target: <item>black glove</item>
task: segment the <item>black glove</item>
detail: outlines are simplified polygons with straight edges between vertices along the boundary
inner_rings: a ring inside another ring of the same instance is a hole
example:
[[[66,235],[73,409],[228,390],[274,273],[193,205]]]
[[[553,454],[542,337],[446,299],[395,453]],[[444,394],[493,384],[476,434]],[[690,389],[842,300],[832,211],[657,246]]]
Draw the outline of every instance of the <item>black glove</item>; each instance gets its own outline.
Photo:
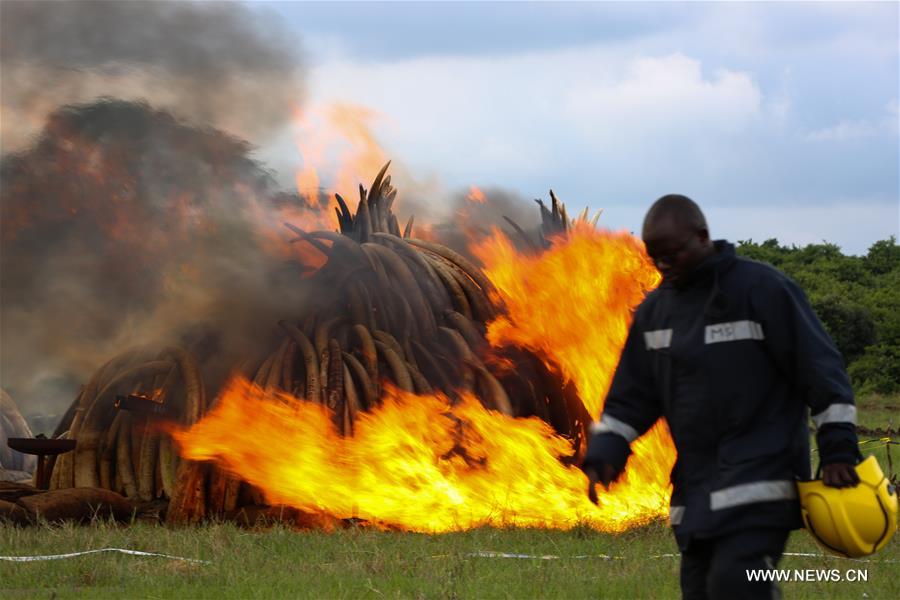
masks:
[[[607,463],[599,463],[594,466],[583,465],[582,468],[588,477],[589,482],[588,487],[588,497],[594,504],[598,504],[598,497],[596,487],[598,483],[602,484],[604,488],[608,490],[609,486],[618,476],[618,472],[614,466]]]

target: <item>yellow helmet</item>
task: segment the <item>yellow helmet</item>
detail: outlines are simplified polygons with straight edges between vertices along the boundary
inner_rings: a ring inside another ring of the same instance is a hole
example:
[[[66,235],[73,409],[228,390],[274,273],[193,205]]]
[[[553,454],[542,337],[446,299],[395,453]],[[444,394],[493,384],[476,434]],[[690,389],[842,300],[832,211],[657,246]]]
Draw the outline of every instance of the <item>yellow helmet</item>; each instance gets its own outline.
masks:
[[[884,475],[875,457],[871,456],[855,467],[861,482],[856,487],[838,488],[825,486],[821,480],[797,482],[802,515],[806,528],[823,548],[837,555],[855,558],[872,554],[886,545],[898,529],[898,499],[894,488]]]

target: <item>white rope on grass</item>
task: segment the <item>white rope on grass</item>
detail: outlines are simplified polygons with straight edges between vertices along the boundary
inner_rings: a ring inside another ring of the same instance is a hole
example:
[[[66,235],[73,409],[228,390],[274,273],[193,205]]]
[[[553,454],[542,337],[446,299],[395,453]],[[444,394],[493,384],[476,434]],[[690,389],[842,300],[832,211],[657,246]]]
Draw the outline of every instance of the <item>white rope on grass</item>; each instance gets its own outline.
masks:
[[[203,564],[211,564],[211,561],[183,557],[159,553],[139,551],[119,548],[103,548],[62,554],[50,555],[24,556],[0,556],[0,560],[16,562],[26,562],[56,560],[107,552],[117,552],[129,555],[160,557],[194,563]]]
[[[554,555],[539,555],[486,551],[479,551],[465,554],[467,557],[482,558],[505,558],[551,560],[574,559],[584,559],[597,558],[605,560],[626,560],[625,556],[613,556],[604,554],[592,555],[576,555],[567,557]],[[802,553],[786,552],[782,556],[808,557],[825,558],[844,560],[850,560],[855,562],[878,563],[895,563],[900,561],[888,559],[883,560],[861,559],[849,558],[835,555],[811,553]],[[648,556],[649,559],[672,558],[680,558],[680,553],[667,553]]]
[[[889,559],[878,560],[858,558],[853,558],[828,554],[804,553],[791,553],[785,552],[782,556],[792,556],[809,557],[826,558],[842,560],[848,560],[856,562],[875,563],[896,563],[900,561]]]
[[[597,558],[605,560],[616,560],[623,559],[623,557],[616,557],[603,554],[595,555],[577,555],[568,557],[564,557],[553,555],[536,555],[513,553],[486,551],[480,551],[472,553],[465,554],[469,557],[488,558],[505,558],[528,559],[553,560],[564,559],[584,559]]]

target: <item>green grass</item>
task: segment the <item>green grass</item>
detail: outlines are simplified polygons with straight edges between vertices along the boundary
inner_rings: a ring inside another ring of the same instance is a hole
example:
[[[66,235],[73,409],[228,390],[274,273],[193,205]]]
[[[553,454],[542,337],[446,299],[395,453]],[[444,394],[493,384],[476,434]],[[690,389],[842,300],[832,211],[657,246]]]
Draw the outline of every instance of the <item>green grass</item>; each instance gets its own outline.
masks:
[[[900,395],[890,395],[870,394],[856,397],[860,447],[863,457],[874,454],[886,475],[896,481],[900,478]],[[890,446],[886,443],[890,439]]]
[[[109,546],[163,553],[212,561],[204,565],[153,557],[138,557],[109,553],[48,562],[18,563],[0,561],[0,598],[354,598],[678,598],[678,564],[677,551],[669,529],[661,523],[615,536],[584,530],[567,531],[481,529],[462,533],[431,535],[351,529],[331,533],[297,532],[277,526],[264,531],[247,531],[228,524],[212,524],[194,528],[169,529],[140,523],[129,526],[101,523],[90,526],[75,526],[18,528],[0,525],[0,555],[56,554]],[[786,569],[868,569],[867,583],[793,582],[780,584],[786,598],[900,598],[900,540],[895,539],[868,563],[828,557],[785,556],[780,566]],[[900,396],[866,396],[858,399],[860,428],[869,431],[897,431]],[[862,446],[863,454],[874,453],[887,473],[887,450],[879,434],[860,433],[860,440],[879,440]],[[793,532],[786,552],[822,554],[805,532]],[[481,551],[560,556],[558,560],[471,557]],[[894,432],[892,451],[895,474],[900,468],[900,440]],[[601,554],[619,557],[612,560],[573,557]]]
[[[431,535],[351,529],[330,533],[293,531],[278,527],[263,531],[245,531],[225,523],[173,530],[144,524],[122,526],[102,523],[89,526],[15,528],[0,526],[0,555],[54,554],[94,548],[117,547],[165,553],[208,560],[211,564],[195,564],[155,557],[138,557],[109,553],[48,562],[20,563],[0,562],[0,597],[10,598],[422,598],[678,598],[678,558],[661,555],[677,552],[668,528],[660,523],[615,537],[587,530],[561,531],[483,529],[451,534]],[[900,545],[896,539],[868,563],[825,557],[784,557],[781,567],[792,569],[868,569],[868,583],[782,583],[782,588],[788,598],[899,597],[900,585],[896,576]],[[561,556],[556,560],[470,557],[471,552],[489,551]],[[787,551],[820,553],[804,531],[793,533]],[[573,557],[599,554],[621,557],[613,560]]]
[[[900,428],[900,395],[867,394],[856,398],[858,413],[858,425],[861,430],[868,431],[893,432],[895,439]]]

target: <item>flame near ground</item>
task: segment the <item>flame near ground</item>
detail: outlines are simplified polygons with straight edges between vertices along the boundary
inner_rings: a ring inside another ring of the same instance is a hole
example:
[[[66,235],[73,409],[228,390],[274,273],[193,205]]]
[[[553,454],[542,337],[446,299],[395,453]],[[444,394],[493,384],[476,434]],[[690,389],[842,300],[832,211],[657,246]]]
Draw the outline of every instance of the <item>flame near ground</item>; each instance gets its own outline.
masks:
[[[380,525],[425,532],[441,532],[485,526],[568,528],[581,524],[603,531],[620,532],[666,514],[671,490],[668,477],[676,453],[667,429],[661,422],[635,443],[624,477],[593,505],[586,497],[587,480],[579,469],[561,460],[572,454],[571,443],[538,418],[516,419],[485,409],[475,397],[467,396],[454,406],[442,395],[420,396],[389,388],[383,405],[369,413],[358,415],[352,438],[338,435],[325,406],[276,393],[268,393],[238,377],[224,389],[214,409],[198,424],[174,434],[186,459],[212,461],[263,490],[268,502],[344,518],[355,517]],[[634,307],[660,281],[640,242],[626,233],[614,234],[581,225],[544,254],[533,258],[519,255],[500,232],[475,249],[506,308],[506,315],[489,326],[491,344],[514,343],[543,352],[576,386],[591,415],[597,416],[623,344]]]

